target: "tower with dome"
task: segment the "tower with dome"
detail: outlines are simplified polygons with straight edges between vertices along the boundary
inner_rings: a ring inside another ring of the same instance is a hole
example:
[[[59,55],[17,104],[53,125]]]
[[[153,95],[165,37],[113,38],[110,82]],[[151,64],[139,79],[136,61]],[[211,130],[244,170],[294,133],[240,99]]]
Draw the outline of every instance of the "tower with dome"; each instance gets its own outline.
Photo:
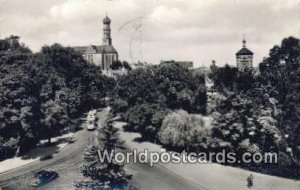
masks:
[[[103,30],[102,45],[98,45],[81,46],[73,47],[75,50],[82,54],[83,58],[89,63],[94,64],[100,66],[103,71],[107,71],[110,70],[110,67],[113,62],[118,60],[118,53],[112,44],[111,32],[110,23],[111,25],[111,20],[107,15],[103,20],[102,25],[103,23]]]
[[[246,46],[246,41],[244,38],[242,42],[243,43],[243,47],[236,53],[236,57],[237,67],[239,71],[243,71],[247,69],[252,69],[253,67],[253,52],[249,50]]]
[[[112,45],[111,32],[110,26],[111,22],[110,18],[107,15],[103,20],[103,45],[107,45],[111,46]]]

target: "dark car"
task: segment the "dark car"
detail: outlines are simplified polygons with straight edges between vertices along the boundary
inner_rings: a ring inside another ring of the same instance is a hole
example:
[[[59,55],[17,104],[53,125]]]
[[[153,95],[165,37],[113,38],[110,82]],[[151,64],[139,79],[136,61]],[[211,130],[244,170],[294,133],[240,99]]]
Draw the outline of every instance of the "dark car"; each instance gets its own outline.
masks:
[[[41,170],[34,174],[34,178],[35,178],[33,183],[31,185],[35,187],[41,186],[57,178],[58,177],[58,173],[57,173],[53,171],[49,171]]]

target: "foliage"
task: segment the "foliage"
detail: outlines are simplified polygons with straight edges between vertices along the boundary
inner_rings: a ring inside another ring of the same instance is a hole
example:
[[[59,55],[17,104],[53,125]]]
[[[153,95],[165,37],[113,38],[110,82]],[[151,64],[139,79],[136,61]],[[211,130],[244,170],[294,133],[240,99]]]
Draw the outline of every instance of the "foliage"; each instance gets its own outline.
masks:
[[[224,91],[222,90],[228,89],[233,90],[234,86],[234,84],[237,80],[237,75],[238,71],[237,68],[233,67],[228,66],[230,65],[226,65],[223,67],[218,67],[213,69],[211,73],[209,73],[209,77],[213,80],[214,84],[214,88],[215,88],[219,91]]]
[[[119,61],[113,61],[110,67],[112,70],[118,70],[122,68],[123,67],[122,62],[118,60]]]
[[[210,74],[209,73],[209,77],[213,80],[214,84],[213,89],[214,87],[217,91],[222,93],[226,91],[243,91],[245,92],[253,88],[255,84],[257,81],[255,74],[253,70],[238,71],[236,67],[232,67],[228,65],[223,66],[225,67],[220,67],[214,68]]]
[[[255,152],[263,153],[270,152],[278,154],[278,160],[277,164],[252,163],[248,164],[238,164],[238,165],[255,171],[287,177],[299,177],[299,165],[295,159],[291,158],[291,154],[287,152],[288,146],[283,130],[279,127],[283,112],[280,108],[280,103],[274,98],[267,93],[265,93],[271,90],[262,86],[260,88],[256,88],[246,93],[232,93],[216,107],[218,111],[215,115],[214,124],[212,132],[213,142],[210,146],[211,151],[216,151],[225,150],[236,153],[240,157],[244,152],[257,153]]]
[[[115,84],[114,80],[102,75],[99,67],[86,63],[80,54],[71,48],[65,48],[58,44],[43,47],[40,52],[34,54],[27,48],[23,45],[19,43],[19,37],[15,36],[0,40],[0,137],[1,141],[0,146],[0,160],[4,159],[15,154],[21,154],[25,151],[34,146],[42,139],[48,139],[50,143],[51,138],[68,130],[73,123],[71,121],[85,110],[101,105],[100,99],[105,97]]]
[[[264,84],[270,86],[277,91],[276,98],[278,100],[283,113],[283,115],[279,122],[279,128],[284,131],[287,137],[288,146],[292,148],[293,152],[297,159],[300,159],[300,91],[300,40],[293,37],[290,37],[283,40],[280,46],[276,45],[271,49],[268,57],[260,64],[261,80]]]
[[[185,111],[181,110],[168,114],[163,121],[162,126],[158,134],[159,139],[161,143],[168,147],[172,147],[178,149],[185,149],[186,151],[190,151],[190,148],[197,149],[197,150],[202,149],[207,149],[207,144],[208,146],[210,140],[209,137],[211,136],[210,131],[210,127],[206,126],[204,118],[201,115],[189,114]]]
[[[190,70],[178,64],[160,64],[162,65],[150,66],[134,70],[125,76],[121,76],[118,80],[114,90],[113,99],[111,103],[112,109],[115,114],[121,112],[123,117],[129,124],[128,129],[131,130],[140,132],[142,134],[142,138],[155,141],[163,119],[169,110],[183,109],[192,113],[206,113],[206,90],[204,76],[195,74]]]
[[[232,151],[236,150],[241,152],[248,151],[252,152],[255,151],[271,152],[278,151],[279,145],[283,139],[283,135],[279,129],[278,131],[278,124],[276,118],[279,114],[276,105],[272,98],[265,96],[258,96],[259,93],[263,93],[262,91],[255,93],[256,97],[251,97],[251,95],[245,94],[236,94],[228,95],[228,98],[222,102],[219,107],[219,115],[216,116],[213,131],[214,138],[222,139],[228,146],[227,148]],[[265,99],[260,101],[259,97]]]
[[[124,115],[124,120],[128,121],[129,125],[126,130],[136,131],[140,133],[141,133],[143,139],[152,141],[156,139],[156,135],[160,128],[164,117],[167,113],[166,109],[159,106],[161,105],[158,104],[141,104],[133,107],[128,110]]]
[[[262,164],[243,166],[254,170],[289,177],[299,177],[300,133],[299,101],[300,73],[300,40],[292,37],[283,40],[280,46],[277,45],[272,48],[268,57],[259,65],[260,71],[260,75],[254,75],[250,72],[236,72],[234,77],[227,79],[227,76],[222,82],[222,76],[226,76],[226,72],[230,72],[234,74],[230,68],[215,68],[211,76],[215,83],[216,89],[226,98],[218,102],[214,114],[215,121],[213,131],[214,142],[211,148],[220,149],[226,149],[240,153],[247,151],[254,152],[278,152],[278,164],[274,165]]]
[[[128,75],[120,77],[117,83],[114,96],[127,102],[132,107],[138,104],[149,103],[159,104],[163,107],[166,107],[172,109],[184,109],[190,112],[205,112],[206,102],[206,94],[205,81],[203,76],[195,75],[188,69],[176,64],[164,64],[160,65],[137,69],[129,73]]]
[[[126,61],[120,62],[122,61],[116,60],[118,61],[113,61],[110,67],[112,70],[118,70],[124,68],[127,70],[132,70],[132,69],[128,62]]]
[[[132,177],[126,173],[122,164],[116,163],[115,161],[105,158],[103,162],[100,161],[99,154],[104,155],[107,150],[108,155],[115,154],[114,150],[115,151],[122,149],[124,149],[122,140],[121,142],[118,135],[118,130],[111,125],[111,123],[109,123],[103,127],[99,135],[99,147],[91,146],[86,148],[84,154],[84,162],[81,168],[81,172],[82,172],[84,176],[91,178],[93,181],[101,183],[109,186],[109,189],[125,189],[128,185],[128,180]]]

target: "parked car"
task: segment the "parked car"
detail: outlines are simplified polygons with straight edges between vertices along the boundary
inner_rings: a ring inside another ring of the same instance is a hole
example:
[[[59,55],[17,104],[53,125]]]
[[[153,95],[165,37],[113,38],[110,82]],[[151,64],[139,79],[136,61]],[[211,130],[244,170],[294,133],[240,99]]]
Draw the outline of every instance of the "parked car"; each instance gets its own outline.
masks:
[[[31,185],[31,186],[36,187],[38,187],[50,182],[51,181],[57,178],[58,177],[58,173],[57,173],[53,171],[48,171],[42,170],[40,171],[39,171],[34,174],[34,178],[35,178]]]

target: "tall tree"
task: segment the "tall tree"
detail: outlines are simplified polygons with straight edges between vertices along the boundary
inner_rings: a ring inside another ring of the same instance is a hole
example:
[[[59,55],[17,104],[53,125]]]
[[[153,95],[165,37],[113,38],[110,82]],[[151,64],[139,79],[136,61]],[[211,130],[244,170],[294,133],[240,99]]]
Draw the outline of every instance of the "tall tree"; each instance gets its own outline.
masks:
[[[116,151],[124,149],[123,143],[119,138],[117,129],[113,127],[111,123],[108,123],[108,125],[104,126],[100,132],[99,141],[99,147],[93,146],[86,148],[84,156],[84,162],[82,166],[82,170],[83,175],[89,177],[93,180],[98,182],[102,184],[108,184],[110,189],[125,189],[128,185],[128,180],[132,177],[129,175],[127,175],[124,169],[124,165],[116,162],[112,159],[104,158],[101,162],[99,155],[100,153],[104,157],[105,154],[109,155],[113,154],[112,158],[114,158]]]

